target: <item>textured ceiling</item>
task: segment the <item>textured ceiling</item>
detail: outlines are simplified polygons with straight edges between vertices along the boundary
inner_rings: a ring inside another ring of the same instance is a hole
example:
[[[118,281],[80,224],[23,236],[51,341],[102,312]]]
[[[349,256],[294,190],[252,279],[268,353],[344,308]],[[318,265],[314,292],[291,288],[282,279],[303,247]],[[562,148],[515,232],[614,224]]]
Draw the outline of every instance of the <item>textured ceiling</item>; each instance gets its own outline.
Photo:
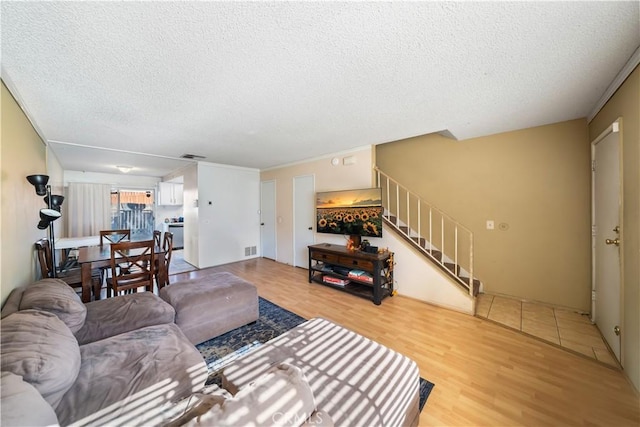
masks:
[[[640,44],[639,2],[144,2],[2,2],[2,76],[42,135],[50,142],[65,169],[98,170],[105,159],[95,155],[69,154],[80,145],[170,157],[188,153],[203,155],[211,162],[260,168],[267,168],[365,145],[381,143],[446,130],[459,140],[588,116],[613,79]]]

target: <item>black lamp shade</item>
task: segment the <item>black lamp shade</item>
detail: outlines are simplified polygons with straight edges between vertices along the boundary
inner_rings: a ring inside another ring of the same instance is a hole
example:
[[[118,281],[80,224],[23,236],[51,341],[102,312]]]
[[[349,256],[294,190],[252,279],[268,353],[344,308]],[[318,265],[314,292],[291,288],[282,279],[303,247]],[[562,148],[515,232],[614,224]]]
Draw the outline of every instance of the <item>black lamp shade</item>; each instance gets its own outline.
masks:
[[[36,194],[40,196],[44,196],[47,194],[46,190],[46,186],[50,177],[46,175],[28,175],[27,178],[28,182],[34,186],[36,190]]]
[[[59,212],[60,212],[61,206],[62,205],[64,200],[64,196],[58,195],[51,195],[51,208]],[[49,206],[49,198],[48,196],[44,198],[44,202]]]
[[[57,211],[52,209],[40,209],[40,221],[38,224],[37,228],[43,230],[47,228],[51,222],[55,221],[56,219],[60,218],[61,214]]]

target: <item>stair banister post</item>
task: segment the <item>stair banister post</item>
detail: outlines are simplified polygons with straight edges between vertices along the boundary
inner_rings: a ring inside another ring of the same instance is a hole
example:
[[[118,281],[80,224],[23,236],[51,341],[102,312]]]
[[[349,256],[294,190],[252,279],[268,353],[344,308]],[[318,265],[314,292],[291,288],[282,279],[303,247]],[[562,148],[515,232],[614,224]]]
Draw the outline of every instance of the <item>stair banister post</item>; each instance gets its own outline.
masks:
[[[418,238],[420,242],[422,237],[421,230],[421,199],[417,197],[417,205],[418,225]]]
[[[390,187],[389,178],[390,177],[386,176],[386,186],[387,200],[388,210],[389,210],[388,214],[391,215],[390,208]]]
[[[469,285],[469,292],[471,297],[473,297],[473,280],[474,276],[473,255],[473,235],[474,234],[470,233],[470,256],[469,254],[470,262]]]
[[[457,272],[458,266],[458,227],[456,223],[454,230],[454,264],[455,264],[454,268]]]
[[[430,254],[433,255],[433,246],[432,225],[432,208],[433,207],[429,206],[429,244]]]
[[[444,235],[445,233],[444,219],[444,215],[439,211],[441,218],[441,247],[442,257],[441,261],[442,265],[444,263],[445,247]]]
[[[407,212],[407,225],[408,229],[407,233],[410,238],[411,238],[411,232],[410,213],[410,198],[409,191],[405,189],[406,193],[406,202],[407,208],[406,206]]]
[[[400,215],[399,200],[400,196],[399,191],[399,186],[397,182],[395,183],[396,189],[396,219],[397,217],[399,221],[400,219]]]

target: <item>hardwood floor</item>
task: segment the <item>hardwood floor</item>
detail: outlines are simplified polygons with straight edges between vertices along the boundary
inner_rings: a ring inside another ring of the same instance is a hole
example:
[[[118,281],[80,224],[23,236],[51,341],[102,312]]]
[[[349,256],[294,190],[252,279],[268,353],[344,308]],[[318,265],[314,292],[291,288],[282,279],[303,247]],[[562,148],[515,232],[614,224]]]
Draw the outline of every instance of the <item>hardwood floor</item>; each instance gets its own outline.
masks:
[[[183,278],[196,277],[211,271],[229,271],[257,285],[259,295],[306,318],[323,317],[338,323],[410,357],[417,362],[422,377],[436,384],[420,417],[420,425],[497,426],[528,425],[533,426],[554,425],[640,426],[640,398],[621,371],[503,327],[489,321],[430,305],[423,302],[400,296],[385,299],[379,307],[371,302],[318,284],[309,284],[306,270],[263,259],[255,259],[173,276],[172,284]]]

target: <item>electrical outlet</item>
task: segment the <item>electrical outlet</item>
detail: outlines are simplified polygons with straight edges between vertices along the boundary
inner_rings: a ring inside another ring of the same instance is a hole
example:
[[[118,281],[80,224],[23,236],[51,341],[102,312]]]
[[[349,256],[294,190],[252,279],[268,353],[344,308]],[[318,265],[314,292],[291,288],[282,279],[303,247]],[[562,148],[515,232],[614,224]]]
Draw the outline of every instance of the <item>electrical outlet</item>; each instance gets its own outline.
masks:
[[[494,221],[492,220],[487,220],[486,223],[486,229],[489,230],[494,230],[495,226]]]

